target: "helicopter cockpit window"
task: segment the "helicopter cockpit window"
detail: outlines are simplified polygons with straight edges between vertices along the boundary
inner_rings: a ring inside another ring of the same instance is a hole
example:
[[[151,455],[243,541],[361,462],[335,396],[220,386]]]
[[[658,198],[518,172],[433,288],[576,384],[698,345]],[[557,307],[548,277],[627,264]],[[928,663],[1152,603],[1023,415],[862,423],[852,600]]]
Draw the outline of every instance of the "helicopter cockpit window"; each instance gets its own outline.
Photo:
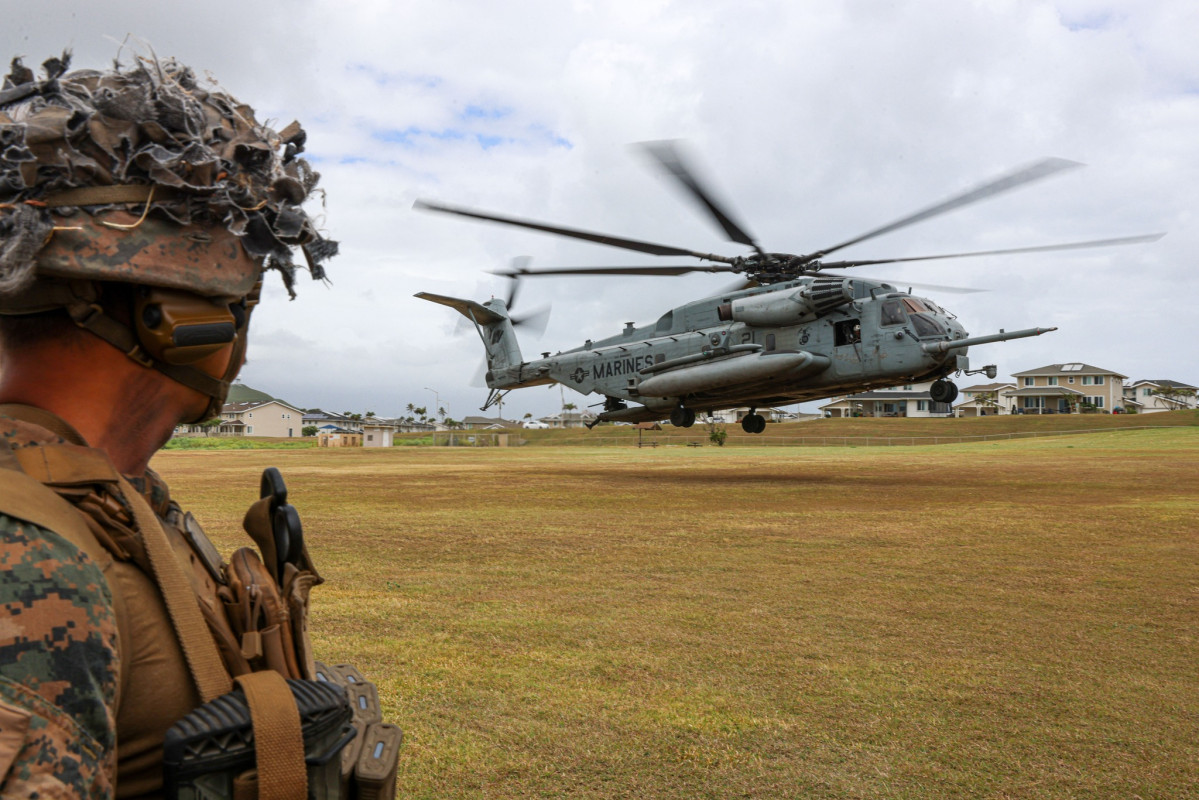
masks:
[[[942,335],[946,332],[933,319],[922,314],[913,314],[910,319],[917,337],[922,338]]]
[[[776,348],[776,336],[773,332],[765,335],[765,344],[764,349],[768,352],[773,352]]]
[[[881,325],[892,325],[901,324],[906,321],[902,303],[898,300],[893,299],[883,302],[881,310]]]
[[[906,297],[903,298],[903,302],[912,313],[916,313],[927,312],[929,309],[925,307],[921,300],[917,298]]]
[[[655,326],[655,334],[669,333],[673,327],[673,311],[668,311],[658,320]]]

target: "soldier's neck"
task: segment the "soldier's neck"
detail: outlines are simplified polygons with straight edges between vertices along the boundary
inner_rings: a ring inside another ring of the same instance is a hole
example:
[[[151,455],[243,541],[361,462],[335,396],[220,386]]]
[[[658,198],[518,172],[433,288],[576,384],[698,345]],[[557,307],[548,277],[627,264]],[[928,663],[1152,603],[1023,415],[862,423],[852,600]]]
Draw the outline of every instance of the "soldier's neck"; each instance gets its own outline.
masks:
[[[28,404],[52,412],[74,427],[90,446],[104,450],[118,470],[128,476],[143,476],[152,456],[170,437],[175,425],[194,414],[199,395],[152,370],[140,366],[112,347],[97,340],[64,350],[60,348],[43,353],[39,347],[25,348],[18,352],[6,352],[0,367],[0,402]]]

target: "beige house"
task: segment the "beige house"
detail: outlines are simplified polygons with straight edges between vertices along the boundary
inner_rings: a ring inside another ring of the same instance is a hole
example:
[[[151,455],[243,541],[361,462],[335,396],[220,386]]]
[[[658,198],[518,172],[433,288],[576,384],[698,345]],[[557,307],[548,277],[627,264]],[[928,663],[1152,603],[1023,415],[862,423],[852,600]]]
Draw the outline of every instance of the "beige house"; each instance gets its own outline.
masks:
[[[1016,383],[991,383],[974,385],[962,388],[959,395],[960,400],[954,406],[955,415],[959,417],[972,417],[1011,414],[1014,400],[1003,393],[1016,389]]]
[[[220,434],[278,438],[297,437],[302,435],[304,411],[278,400],[269,400],[241,403],[230,403],[223,406],[218,430]]]
[[[1123,405],[1125,375],[1083,363],[1051,364],[1042,368],[1013,373],[1017,387],[1001,394],[1014,402],[1013,413],[1040,414],[1091,412],[1110,413]]]
[[[876,390],[837,398],[819,407],[824,417],[831,418],[858,416],[871,417],[941,417],[953,415],[953,407],[947,403],[937,403],[932,400],[929,391],[932,381],[904,385],[882,390]]]
[[[1140,380],[1124,386],[1123,402],[1126,409],[1140,413],[1151,413],[1178,410],[1193,409],[1197,407],[1197,387],[1177,381],[1162,379]]]

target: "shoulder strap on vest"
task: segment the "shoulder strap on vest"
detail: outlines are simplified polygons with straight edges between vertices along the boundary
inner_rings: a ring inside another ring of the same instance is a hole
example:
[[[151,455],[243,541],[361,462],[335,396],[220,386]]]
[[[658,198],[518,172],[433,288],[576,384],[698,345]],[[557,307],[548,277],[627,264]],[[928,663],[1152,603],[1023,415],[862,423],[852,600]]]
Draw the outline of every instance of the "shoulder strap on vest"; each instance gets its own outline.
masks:
[[[95,538],[77,510],[50,488],[16,468],[19,464],[14,457],[11,461],[3,457],[12,453],[7,444],[0,441],[0,467],[7,465],[11,468],[0,468],[0,512],[4,514],[56,533],[69,541],[98,563],[102,563],[109,558],[107,552]]]
[[[205,620],[195,593],[174,553],[160,522],[146,501],[118,472],[103,452],[78,444],[51,444],[13,449],[3,446],[13,458],[5,459],[0,474],[15,482],[23,480],[28,487],[36,486],[36,499],[24,506],[20,513],[8,507],[20,502],[20,492],[4,492],[1,510],[59,533],[92,555],[77,539],[99,547],[79,512],[44,483],[69,486],[96,483],[115,483],[133,513],[135,524],[146,550],[156,582],[201,698],[206,702],[231,691],[232,681]],[[34,423],[76,442],[83,441],[66,423],[49,413],[29,406],[2,405],[0,413]],[[44,524],[30,517],[35,513],[55,515],[54,524]],[[38,512],[42,507],[58,510]],[[51,494],[55,502],[48,502]]]

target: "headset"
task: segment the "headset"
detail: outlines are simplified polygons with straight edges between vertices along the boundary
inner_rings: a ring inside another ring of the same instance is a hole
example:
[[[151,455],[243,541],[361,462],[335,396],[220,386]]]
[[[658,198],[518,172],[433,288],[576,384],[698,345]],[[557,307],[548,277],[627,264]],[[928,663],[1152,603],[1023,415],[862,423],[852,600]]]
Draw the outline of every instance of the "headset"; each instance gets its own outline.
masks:
[[[231,303],[223,299],[209,299],[189,292],[155,287],[142,287],[135,296],[133,320],[138,343],[152,359],[169,364],[180,365],[192,364],[217,352],[237,339],[245,330],[250,308],[257,302],[257,292]]]

